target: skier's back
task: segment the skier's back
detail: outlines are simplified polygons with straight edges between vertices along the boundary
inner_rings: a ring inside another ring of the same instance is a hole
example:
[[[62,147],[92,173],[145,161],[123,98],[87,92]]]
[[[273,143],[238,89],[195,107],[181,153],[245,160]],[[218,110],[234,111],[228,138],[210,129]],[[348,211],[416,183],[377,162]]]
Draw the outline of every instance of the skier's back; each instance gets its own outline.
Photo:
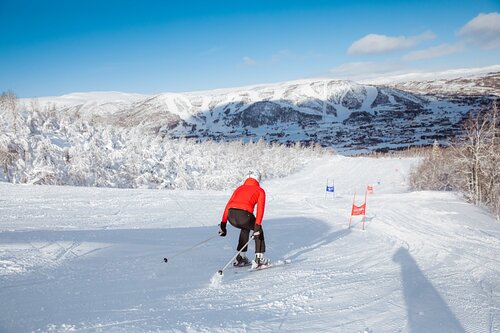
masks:
[[[221,220],[219,233],[222,237],[226,235],[226,225],[228,220],[234,227],[240,229],[240,235],[237,250],[242,252],[237,256],[234,265],[237,266],[242,266],[250,263],[246,255],[247,249],[246,244],[248,243],[250,231],[254,231],[253,235],[255,242],[255,256],[254,265],[258,266],[268,263],[268,259],[264,258],[265,248],[265,244],[264,235],[262,227],[262,220],[264,215],[266,195],[264,189],[261,188],[259,183],[261,174],[257,171],[250,171],[245,182],[234,191],[226,206]],[[257,209],[256,215],[253,214],[256,205]]]

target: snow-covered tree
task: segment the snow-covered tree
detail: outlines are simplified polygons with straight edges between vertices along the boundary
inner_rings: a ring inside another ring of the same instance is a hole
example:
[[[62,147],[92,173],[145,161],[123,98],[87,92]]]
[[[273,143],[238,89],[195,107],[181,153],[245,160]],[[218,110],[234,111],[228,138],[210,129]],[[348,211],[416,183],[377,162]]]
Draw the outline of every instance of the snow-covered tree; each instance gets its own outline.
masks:
[[[452,144],[455,168],[461,175],[457,180],[458,185],[463,191],[468,199],[476,204],[482,203],[494,207],[498,214],[500,206],[500,138],[498,110],[496,104],[491,109],[478,113],[466,121],[464,128],[464,132],[462,136]]]
[[[413,171],[410,178],[410,183],[414,189],[441,190],[455,190],[463,193],[467,199],[475,204],[483,204],[491,208],[498,218],[500,217],[500,138],[498,110],[496,103],[493,103],[492,107],[474,114],[464,123],[462,135],[450,143],[450,148],[441,150],[436,143],[431,151]]]
[[[276,144],[268,144],[262,139],[256,142],[216,142],[209,140],[202,142],[185,139],[169,139],[164,134],[145,130],[142,126],[130,127],[108,126],[98,116],[88,119],[81,110],[49,104],[42,105],[35,98],[24,105],[18,105],[14,94],[4,93],[0,113],[0,179],[4,181],[40,184],[52,184],[88,186],[164,188],[169,189],[228,189],[237,186],[249,169],[259,169],[265,178],[281,177],[297,170],[312,157],[322,155],[321,148],[308,149],[299,144],[292,147]]]

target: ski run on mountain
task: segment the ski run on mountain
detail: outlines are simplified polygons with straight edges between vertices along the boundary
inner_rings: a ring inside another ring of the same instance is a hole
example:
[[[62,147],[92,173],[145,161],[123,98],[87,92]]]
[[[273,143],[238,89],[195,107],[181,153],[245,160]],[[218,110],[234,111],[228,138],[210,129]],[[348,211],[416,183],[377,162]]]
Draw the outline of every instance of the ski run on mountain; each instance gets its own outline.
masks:
[[[214,235],[230,191],[194,190],[119,189],[63,186],[31,186],[0,183],[0,332],[275,332],[500,332],[500,226],[484,209],[467,203],[456,192],[408,191],[407,180],[409,169],[419,160],[414,158],[388,158],[330,156],[312,157],[302,169],[287,176],[262,181],[268,197],[263,225],[266,233],[267,255],[278,266],[253,272],[244,267],[228,267],[221,278],[213,278],[234,253],[239,231],[229,225],[227,237],[216,237],[186,252],[182,251]],[[372,193],[367,194],[365,218],[354,216],[349,226],[354,191],[357,205],[362,204],[368,184]],[[326,179],[335,179],[335,192],[325,192]],[[280,265],[278,260],[288,260],[289,264]],[[252,243],[248,254],[254,254]]]

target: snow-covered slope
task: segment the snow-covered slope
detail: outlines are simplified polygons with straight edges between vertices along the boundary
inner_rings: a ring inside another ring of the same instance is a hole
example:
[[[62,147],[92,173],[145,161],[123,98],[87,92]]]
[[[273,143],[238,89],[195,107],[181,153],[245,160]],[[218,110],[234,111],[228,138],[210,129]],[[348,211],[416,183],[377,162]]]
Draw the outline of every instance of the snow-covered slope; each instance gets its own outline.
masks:
[[[61,187],[33,187],[0,183],[0,332],[6,332],[269,332],[498,332],[500,328],[499,268],[500,246],[500,226],[485,211],[466,203],[453,193],[408,192],[405,180],[414,159],[387,158],[377,159],[336,156],[313,160],[305,169],[291,176],[264,182],[268,197],[264,223],[269,258],[291,258],[292,264],[257,272],[228,268],[220,282],[211,278],[234,255],[238,232],[229,225],[227,238],[218,237],[187,253],[177,255],[185,249],[215,234],[229,192],[131,190]],[[357,191],[359,205],[366,185],[373,185],[376,191],[368,197],[365,231],[359,218],[354,218],[352,228],[347,229],[353,191]],[[327,178],[335,178],[336,195],[325,196],[324,188]],[[171,258],[166,265],[161,259],[165,256]]]

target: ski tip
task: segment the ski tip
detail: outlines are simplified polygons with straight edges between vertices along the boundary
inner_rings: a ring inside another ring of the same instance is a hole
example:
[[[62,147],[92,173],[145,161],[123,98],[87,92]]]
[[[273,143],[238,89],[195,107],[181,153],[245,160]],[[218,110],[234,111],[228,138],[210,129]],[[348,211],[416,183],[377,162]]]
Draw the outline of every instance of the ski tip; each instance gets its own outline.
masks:
[[[164,259],[163,257],[164,262],[167,263],[168,261],[169,260],[165,257]]]

